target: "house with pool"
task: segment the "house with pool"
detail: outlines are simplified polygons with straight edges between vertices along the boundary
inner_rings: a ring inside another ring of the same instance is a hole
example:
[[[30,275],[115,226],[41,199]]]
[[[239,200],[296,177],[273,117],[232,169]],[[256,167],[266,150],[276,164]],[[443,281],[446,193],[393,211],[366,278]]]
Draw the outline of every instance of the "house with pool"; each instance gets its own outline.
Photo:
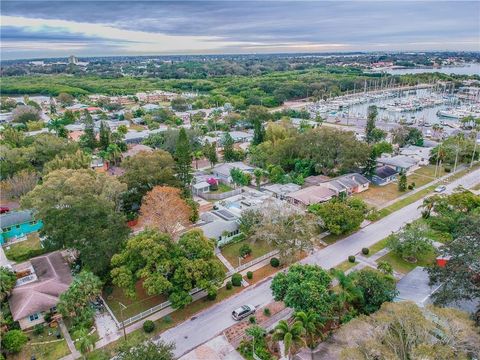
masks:
[[[43,226],[42,220],[36,220],[33,215],[32,211],[28,210],[23,210],[21,211],[13,211],[0,215],[0,244],[3,244],[7,242],[11,239],[20,238],[25,236],[33,232],[40,230]]]

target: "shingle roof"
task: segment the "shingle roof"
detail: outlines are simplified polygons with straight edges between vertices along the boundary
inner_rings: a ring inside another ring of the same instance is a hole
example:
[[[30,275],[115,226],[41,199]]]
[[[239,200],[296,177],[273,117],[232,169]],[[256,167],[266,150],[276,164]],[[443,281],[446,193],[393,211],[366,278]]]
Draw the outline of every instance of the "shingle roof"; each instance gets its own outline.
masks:
[[[377,168],[376,168],[375,172],[378,177],[382,179],[384,179],[394,175],[398,173],[397,171],[392,168],[388,166],[382,166]]]
[[[32,212],[29,210],[25,210],[23,211],[14,211],[10,212],[0,215],[0,227],[3,228],[9,227],[15,225],[21,224],[32,221],[33,219]]]
[[[300,202],[306,205],[308,205],[326,201],[330,199],[337,194],[336,192],[326,187],[317,185],[315,186],[311,186],[291,193],[286,196]]]
[[[11,312],[14,320],[16,321],[32,314],[42,311],[46,311],[57,304],[59,296],[67,290],[72,280],[70,269],[60,252],[56,251],[30,260],[38,279],[36,281],[15,287],[12,291],[9,301]]]

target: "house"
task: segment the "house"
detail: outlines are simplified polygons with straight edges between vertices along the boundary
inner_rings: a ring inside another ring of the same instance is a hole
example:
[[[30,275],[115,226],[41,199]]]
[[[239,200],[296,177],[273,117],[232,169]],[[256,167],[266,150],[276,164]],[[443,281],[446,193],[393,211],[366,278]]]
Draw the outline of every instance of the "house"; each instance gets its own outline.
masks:
[[[411,145],[408,146],[400,149],[400,154],[406,156],[407,156],[419,162],[418,163],[418,164],[424,166],[429,164],[429,161],[431,154],[432,149],[427,147],[423,147]]]
[[[215,240],[218,246],[224,245],[230,241],[240,233],[237,217],[227,210],[223,209],[205,213],[200,216],[201,221],[197,227],[201,229],[206,237]]]
[[[146,104],[142,106],[142,109],[148,112],[156,110],[160,108],[160,106],[155,104]]]
[[[323,175],[317,175],[313,176],[313,175],[305,178],[304,182],[303,187],[307,187],[315,185],[320,185],[318,184],[324,183],[330,180],[331,178],[327,176]]]
[[[153,150],[152,148],[146,145],[140,144],[136,144],[129,148],[126,152],[122,153],[123,158],[126,158],[134,156],[143,151],[144,152],[152,152]]]
[[[301,189],[301,186],[298,185],[293,183],[289,183],[285,184],[273,184],[262,187],[269,193],[270,193],[276,198],[283,200],[287,197],[287,195],[293,192],[297,191]]]
[[[253,134],[241,131],[230,131],[229,134],[232,138],[235,143],[240,143],[251,142],[253,139]]]
[[[22,211],[13,211],[0,215],[0,244],[4,243],[11,238],[22,237],[39,230],[44,226],[41,220],[35,220],[33,215],[30,210],[24,210]]]
[[[411,173],[419,168],[418,161],[408,156],[402,155],[388,157],[387,156],[377,159],[377,164],[381,166],[388,166],[394,169],[399,173],[404,172],[407,174]]]
[[[381,166],[376,168],[375,173],[372,177],[372,182],[376,185],[382,186],[392,182],[395,181],[398,173],[396,170],[390,167],[386,166]]]
[[[319,126],[320,124],[318,122],[306,119],[298,118],[291,118],[291,122],[294,127],[297,128],[315,128]]]
[[[71,269],[59,250],[45,255],[33,258],[26,262],[12,266],[17,276],[17,282],[11,293],[9,300],[10,309],[14,321],[18,321],[21,329],[27,329],[44,322],[46,312],[55,312],[60,295],[67,290],[72,281]]]
[[[338,193],[330,188],[322,185],[317,185],[304,188],[294,192],[289,193],[286,197],[288,201],[294,204],[299,205],[306,206],[327,201],[338,195]]]
[[[253,174],[254,168],[245,164],[241,162],[234,162],[230,163],[225,163],[216,165],[212,170],[213,176],[223,183],[231,184],[233,182],[230,174],[231,170],[235,168],[248,173]]]
[[[209,183],[205,181],[201,181],[192,185],[192,191],[193,195],[200,195],[204,193],[210,192],[210,185]]]
[[[360,174],[356,173],[350,173],[332,179],[328,181],[323,183],[322,185],[328,187],[337,192],[337,194],[343,192],[347,195],[358,193],[368,190],[370,182],[367,178]]]

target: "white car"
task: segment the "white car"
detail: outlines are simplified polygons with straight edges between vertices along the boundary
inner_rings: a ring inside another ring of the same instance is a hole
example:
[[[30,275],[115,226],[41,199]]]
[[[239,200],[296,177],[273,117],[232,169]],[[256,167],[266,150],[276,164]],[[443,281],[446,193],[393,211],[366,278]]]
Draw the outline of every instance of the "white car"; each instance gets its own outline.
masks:
[[[248,305],[244,305],[238,308],[232,312],[232,318],[237,321],[241,320],[252,314],[254,314],[256,309],[255,306],[246,304]]]
[[[446,190],[446,186],[445,185],[441,185],[437,187],[434,190],[435,192],[440,193],[445,191]]]

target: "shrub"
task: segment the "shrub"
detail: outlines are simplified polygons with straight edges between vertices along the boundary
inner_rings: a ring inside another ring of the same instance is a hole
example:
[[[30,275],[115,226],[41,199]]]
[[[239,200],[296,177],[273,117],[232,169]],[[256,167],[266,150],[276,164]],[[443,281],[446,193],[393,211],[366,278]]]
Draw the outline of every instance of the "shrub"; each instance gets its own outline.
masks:
[[[3,349],[10,353],[18,353],[27,342],[28,340],[27,336],[20,330],[11,330],[7,332],[2,336],[2,341]]]
[[[252,324],[255,324],[256,323],[256,319],[255,316],[250,316],[249,318],[249,322]]]
[[[355,256],[351,255],[348,257],[348,261],[352,263],[354,263],[356,259]]]
[[[240,256],[244,258],[252,253],[252,251],[251,247],[247,244],[244,244],[240,247],[239,252]]]
[[[44,333],[44,325],[42,324],[39,324],[35,325],[33,332],[34,335],[40,335]]]
[[[451,172],[451,168],[449,167],[444,167],[444,170],[446,173],[450,173]]]
[[[208,293],[207,295],[207,299],[211,301],[215,300],[217,296],[217,292],[212,292],[214,293]]]
[[[280,263],[279,259],[275,257],[272,257],[270,260],[270,265],[275,268],[279,267]]]
[[[249,271],[247,273],[247,277],[248,279],[252,279],[253,277],[253,272]]]
[[[369,249],[367,248],[362,248],[362,254],[367,255],[369,254]]]
[[[154,331],[155,327],[155,323],[154,322],[150,320],[146,320],[143,324],[143,329],[146,333],[150,333]]]
[[[51,322],[52,319],[52,315],[53,316],[51,312],[50,311],[48,312],[44,315],[44,319],[47,324]]]
[[[237,273],[236,273],[232,275],[231,281],[233,286],[237,286],[237,287],[241,286],[242,281],[242,277],[241,274]]]
[[[265,316],[270,316],[271,314],[271,312],[269,308],[264,308],[263,313]]]
[[[105,286],[104,291],[107,296],[111,295],[113,292],[113,286],[109,285],[107,286]]]
[[[227,290],[231,290],[233,286],[231,281],[228,281],[226,284],[226,288]]]
[[[171,316],[169,315],[167,315],[163,318],[163,322],[167,324],[169,324],[173,322],[173,320]]]

